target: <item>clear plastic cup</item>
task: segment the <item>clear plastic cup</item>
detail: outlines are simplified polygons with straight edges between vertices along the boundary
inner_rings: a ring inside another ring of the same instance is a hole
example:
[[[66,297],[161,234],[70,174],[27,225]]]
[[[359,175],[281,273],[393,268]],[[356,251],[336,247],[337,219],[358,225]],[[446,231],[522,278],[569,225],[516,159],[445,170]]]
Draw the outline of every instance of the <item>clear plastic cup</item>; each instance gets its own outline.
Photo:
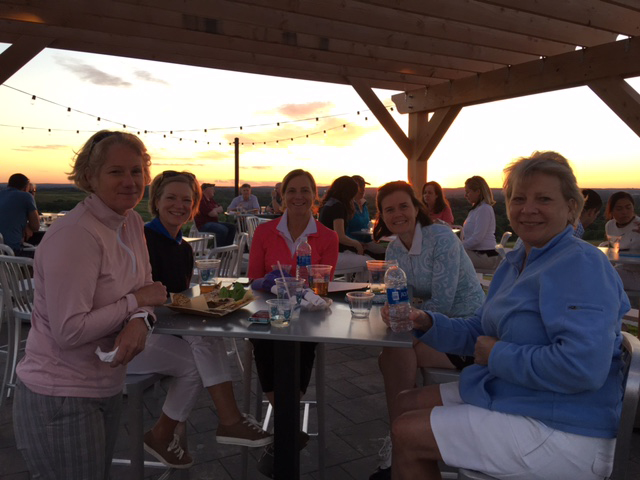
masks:
[[[307,267],[309,274],[309,283],[315,294],[321,296],[326,296],[328,293],[328,288],[331,276],[332,265],[309,265]]]
[[[276,292],[278,299],[290,299],[291,305],[292,305],[291,320],[295,320],[299,318],[301,309],[301,303],[304,293],[304,281],[291,277],[286,277],[284,278],[276,278],[275,282],[276,288]]]
[[[198,275],[200,290],[201,293],[206,293],[212,291],[217,283],[217,279],[221,262],[220,259],[203,259],[201,260],[196,260],[195,265],[198,270]]]
[[[291,317],[292,305],[288,299],[270,299],[265,302],[269,305],[270,321],[272,326],[277,327],[284,327],[289,326]]]
[[[348,299],[350,306],[352,317],[361,318],[365,318],[369,316],[372,307],[372,303],[375,295],[370,292],[348,292],[346,295]]]
[[[369,260],[366,262],[369,274],[370,288],[371,292],[375,294],[384,294],[386,291],[384,280],[384,276],[388,268],[392,265],[397,265],[397,260]]]
[[[621,236],[609,235],[607,235],[607,239],[609,244],[609,247],[613,249],[614,252],[618,253],[620,248],[620,246]]]

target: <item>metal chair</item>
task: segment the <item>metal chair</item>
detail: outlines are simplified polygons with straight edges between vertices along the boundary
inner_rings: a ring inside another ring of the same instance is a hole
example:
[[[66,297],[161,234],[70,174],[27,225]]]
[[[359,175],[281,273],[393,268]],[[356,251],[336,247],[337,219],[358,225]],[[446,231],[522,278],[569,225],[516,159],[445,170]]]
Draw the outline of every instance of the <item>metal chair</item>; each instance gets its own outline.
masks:
[[[318,472],[320,480],[325,480],[325,457],[324,453],[326,449],[326,418],[325,409],[326,405],[325,392],[325,347],[324,343],[318,343],[316,349],[315,369],[316,381],[316,401],[308,400],[300,402],[304,409],[301,429],[310,435],[318,437]],[[253,354],[253,344],[245,338],[243,359],[241,365],[243,372],[243,408],[246,413],[250,413]],[[255,419],[262,419],[263,393],[259,379],[256,375],[256,394]],[[312,404],[316,404],[318,430],[317,434],[308,433],[308,424],[310,408]],[[248,472],[248,447],[242,447],[242,479],[246,480]],[[262,427],[267,431],[273,407],[269,404]]]
[[[166,471],[159,478],[167,478],[176,470],[166,466],[162,462],[144,460],[144,450],[143,437],[144,433],[143,416],[143,393],[149,388],[158,384],[165,376],[157,373],[150,374],[126,374],[123,394],[127,396],[127,414],[129,433],[129,445],[130,459],[112,459],[112,465],[119,465],[130,466],[128,477],[132,480],[144,479],[144,471],[145,467],[162,469]],[[181,478],[188,479],[188,469],[181,470]]]
[[[220,259],[221,261],[219,272],[219,276],[222,277],[236,278],[240,276],[242,263],[242,255],[247,241],[248,235],[247,233],[239,233],[237,236],[237,243],[231,245],[212,248],[206,258]]]
[[[250,249],[253,236],[256,229],[260,222],[259,217],[253,216],[249,216],[245,219],[248,236],[247,245]]]
[[[29,258],[4,255],[0,255],[0,284],[2,288],[3,300],[7,321],[7,357],[4,374],[0,391],[0,407],[9,395],[9,389],[15,388],[15,373],[21,341],[21,330],[22,322],[30,322],[33,307],[34,289],[32,275],[33,259]]]
[[[212,248],[217,248],[217,242],[215,234],[208,232],[199,232],[194,224],[191,228],[189,233],[189,237],[199,238],[203,238],[204,240],[191,243],[194,255],[194,260],[205,259],[208,255]],[[213,242],[211,248],[209,245]]]
[[[501,238],[500,243],[496,244],[495,249],[499,255],[501,260],[505,258],[506,254],[506,244],[512,235],[512,232],[506,231]],[[476,273],[487,274],[491,274],[495,273],[496,268],[490,269],[480,268],[476,268]]]
[[[640,397],[640,340],[627,332],[622,332],[623,338],[623,354],[625,386],[619,428],[616,441],[612,474],[607,478],[611,480],[624,480],[628,469],[630,448],[637,408]],[[495,478],[476,471],[464,469],[459,469],[458,480],[496,480]]]

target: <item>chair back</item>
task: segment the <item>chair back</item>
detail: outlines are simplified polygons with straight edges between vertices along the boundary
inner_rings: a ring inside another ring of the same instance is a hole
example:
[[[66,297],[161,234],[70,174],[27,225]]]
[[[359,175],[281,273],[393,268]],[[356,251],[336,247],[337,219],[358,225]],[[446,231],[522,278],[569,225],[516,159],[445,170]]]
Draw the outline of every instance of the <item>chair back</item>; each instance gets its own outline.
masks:
[[[624,393],[619,427],[616,440],[612,473],[608,480],[624,480],[628,469],[630,449],[638,403],[640,396],[640,340],[628,332],[623,332],[622,352],[624,380]],[[477,472],[460,468],[458,480],[495,480],[493,477]]]
[[[210,251],[207,258],[219,259],[221,260],[219,272],[218,276],[223,277],[236,278],[240,276],[240,271],[242,263],[242,255],[244,251],[248,236],[248,233],[238,233],[236,238],[238,242],[231,245],[213,248]]]
[[[512,232],[508,231],[506,231],[501,238],[500,242],[497,244],[495,248],[499,255],[501,259],[504,259],[506,255],[506,249],[505,251],[506,244],[512,235]]]
[[[194,222],[191,228],[188,236],[194,238],[202,238],[202,241],[191,242],[191,246],[193,250],[194,256],[194,260],[205,259],[208,255],[211,249],[217,247],[217,243],[215,234],[208,232],[199,232]],[[212,242],[212,248],[208,245]]]
[[[19,257],[4,255],[0,255],[0,284],[2,287],[4,299],[8,306],[12,306],[13,313],[17,318],[24,319],[30,319],[33,305],[34,293],[34,287],[32,277],[33,259],[24,257]]]
[[[0,255],[15,256],[15,254],[13,250],[8,245],[1,243],[0,244]]]
[[[249,216],[245,219],[247,230],[248,236],[247,240],[247,244],[250,249],[253,236],[256,229],[260,222],[259,217],[253,216]]]

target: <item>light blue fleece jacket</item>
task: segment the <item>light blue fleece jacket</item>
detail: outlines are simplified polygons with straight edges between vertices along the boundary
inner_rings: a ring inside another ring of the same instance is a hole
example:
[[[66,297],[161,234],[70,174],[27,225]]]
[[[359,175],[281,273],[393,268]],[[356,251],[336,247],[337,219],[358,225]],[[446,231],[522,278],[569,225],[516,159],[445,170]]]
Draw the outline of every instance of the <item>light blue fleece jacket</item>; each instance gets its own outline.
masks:
[[[554,429],[592,437],[612,438],[616,436],[622,400],[621,345],[621,318],[630,308],[621,280],[605,256],[595,247],[573,236],[573,228],[569,226],[541,248],[532,248],[522,271],[525,253],[522,247],[509,253],[496,272],[485,303],[472,319],[453,319],[437,313],[431,313],[435,324],[427,333],[416,332],[420,340],[444,352],[472,355],[477,337],[482,334],[499,338],[491,353],[488,366],[472,365],[463,370],[460,380],[460,396],[467,403],[492,410],[535,418]]]

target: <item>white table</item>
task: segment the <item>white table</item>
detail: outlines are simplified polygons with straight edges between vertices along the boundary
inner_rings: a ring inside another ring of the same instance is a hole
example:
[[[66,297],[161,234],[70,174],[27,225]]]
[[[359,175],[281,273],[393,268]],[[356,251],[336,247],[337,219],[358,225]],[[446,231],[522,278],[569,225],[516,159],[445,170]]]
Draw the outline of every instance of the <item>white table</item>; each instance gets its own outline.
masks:
[[[633,265],[640,265],[640,251],[635,250],[633,251],[625,251],[625,250],[617,252],[612,248],[606,247],[598,247],[600,251],[602,251],[612,263],[628,264]]]
[[[276,341],[276,348],[274,388],[275,401],[279,408],[274,409],[275,441],[275,478],[291,480],[299,479],[299,451],[298,447],[299,415],[290,413],[299,411],[299,342],[318,342],[411,348],[413,338],[411,333],[394,333],[382,322],[379,306],[374,306],[368,319],[352,319],[348,306],[344,300],[345,292],[330,294],[334,302],[328,310],[312,312],[303,311],[299,319],[284,328],[250,324],[247,319],[253,312],[267,308],[266,300],[276,296],[256,291],[257,299],[246,307],[221,318],[215,318],[177,313],[163,307],[156,308],[157,321],[154,333],[184,335],[223,336],[245,338],[267,339]],[[197,296],[199,287],[194,287],[190,292]]]

